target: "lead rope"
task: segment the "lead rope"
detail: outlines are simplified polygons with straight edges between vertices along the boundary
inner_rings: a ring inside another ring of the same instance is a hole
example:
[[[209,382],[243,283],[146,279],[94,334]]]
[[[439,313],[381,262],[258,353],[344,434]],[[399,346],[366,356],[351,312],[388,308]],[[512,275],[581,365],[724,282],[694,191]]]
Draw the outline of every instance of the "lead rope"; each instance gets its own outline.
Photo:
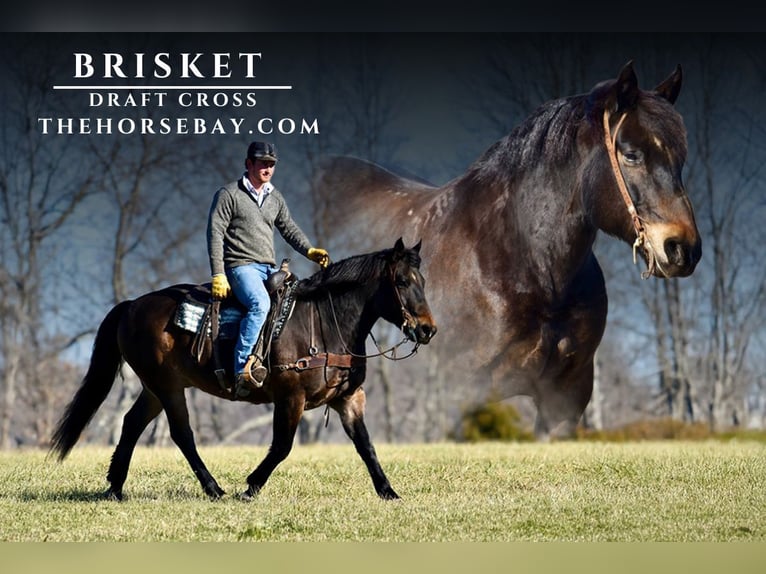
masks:
[[[604,139],[613,173],[622,196],[632,220],[637,236],[633,246],[633,264],[637,264],[637,249],[646,243],[650,248],[645,250],[648,261],[647,269],[641,273],[641,278],[646,279],[655,271],[656,261],[651,245],[646,238],[646,232],[632,200],[628,192],[626,184],[618,163],[616,149],[616,140],[618,131],[626,117],[626,113],[622,114],[617,123],[613,133],[610,131],[609,112],[605,107],[603,117]]]

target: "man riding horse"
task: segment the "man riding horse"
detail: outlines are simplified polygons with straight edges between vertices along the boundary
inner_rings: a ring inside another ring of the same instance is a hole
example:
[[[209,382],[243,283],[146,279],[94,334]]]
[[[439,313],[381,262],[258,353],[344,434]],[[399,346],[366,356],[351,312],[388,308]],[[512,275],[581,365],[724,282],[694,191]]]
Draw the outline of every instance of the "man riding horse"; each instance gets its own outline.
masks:
[[[239,392],[246,392],[251,385],[261,386],[268,373],[263,363],[264,357],[254,349],[270,307],[270,297],[263,282],[277,270],[273,231],[275,227],[292,248],[324,268],[329,264],[330,259],[327,251],[313,246],[305,234],[292,218],[283,195],[271,182],[278,159],[275,146],[267,142],[254,141],[249,145],[245,161],[246,170],[241,178],[218,189],[211,204],[208,220],[207,243],[212,279],[212,297],[217,300],[224,300],[232,291],[247,311],[241,322],[234,352],[235,389]]]

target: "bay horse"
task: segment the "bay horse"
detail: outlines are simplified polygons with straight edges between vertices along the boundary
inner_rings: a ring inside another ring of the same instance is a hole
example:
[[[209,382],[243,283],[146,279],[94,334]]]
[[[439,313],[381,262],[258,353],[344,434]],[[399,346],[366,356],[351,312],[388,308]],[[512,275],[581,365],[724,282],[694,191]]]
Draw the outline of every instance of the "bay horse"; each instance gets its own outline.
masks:
[[[295,304],[291,316],[271,345],[268,361],[270,373],[262,385],[242,399],[222,387],[215,376],[213,360],[196,360],[191,350],[194,334],[176,325],[174,315],[193,285],[175,285],[117,304],[105,317],[97,332],[88,369],[81,384],[54,431],[50,450],[64,460],[109,392],[124,360],[140,378],[143,388],[124,418],[123,425],[107,474],[109,498],[122,500],[129,464],[138,439],[149,423],[164,410],[167,416],[171,437],[184,455],[206,494],[214,500],[225,494],[199,456],[190,424],[184,390],[192,386],[217,397],[259,404],[274,403],[273,436],[268,454],[247,478],[247,489],[241,496],[251,498],[260,491],[275,468],[290,453],[297,427],[305,410],[327,405],[338,413],[344,429],[366,466],[378,495],[385,500],[398,498],[379,462],[364,421],[365,395],[362,386],[366,373],[365,341],[379,317],[402,328],[405,337],[417,345],[429,343],[437,329],[425,295],[425,280],[420,271],[420,242],[408,249],[400,238],[392,248],[344,259],[297,283],[293,291]]]
[[[604,332],[608,310],[605,280],[592,248],[599,230],[630,244],[648,266],[642,275],[662,278],[690,276],[701,257],[701,242],[692,206],[681,177],[687,151],[685,125],[674,104],[681,90],[682,72],[680,65],[653,90],[640,89],[632,61],[623,66],[616,78],[598,83],[589,92],[545,102],[508,135],[492,145],[459,176],[442,186],[398,175],[371,162],[347,156],[326,157],[312,179],[315,190],[327,190],[327,211],[346,222],[343,231],[369,240],[365,247],[372,248],[390,232],[424,239],[423,267],[429,278],[431,307],[440,319],[441,336],[431,353],[461,387],[486,380],[500,396],[529,395],[536,405],[535,435],[539,440],[572,435],[592,395],[595,353]]]

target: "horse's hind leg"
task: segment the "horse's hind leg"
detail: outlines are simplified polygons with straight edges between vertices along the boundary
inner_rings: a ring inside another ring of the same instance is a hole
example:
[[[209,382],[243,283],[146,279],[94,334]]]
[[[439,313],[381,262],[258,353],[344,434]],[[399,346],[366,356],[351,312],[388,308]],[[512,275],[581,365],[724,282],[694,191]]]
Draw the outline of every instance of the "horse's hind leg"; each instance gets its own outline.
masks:
[[[148,424],[161,412],[162,406],[157,397],[147,390],[142,388],[141,393],[124,417],[120,438],[113,454],[107,476],[110,486],[107,492],[107,497],[122,501],[123,495],[122,489],[127,476],[130,463],[135,446],[138,440]]]
[[[196,447],[192,430],[190,426],[187,406],[183,388],[179,388],[160,393],[159,397],[167,416],[171,438],[184,455],[206,494],[213,499],[219,498],[225,493],[210,473],[199,455]]]
[[[287,457],[292,448],[295,434],[300,420],[304,411],[304,397],[299,394],[288,396],[285,400],[275,401],[273,424],[273,436],[272,443],[265,458],[247,478],[248,488],[241,496],[246,499],[250,499],[260,491],[277,465]]]
[[[382,499],[398,499],[399,497],[390,484],[379,462],[364,421],[364,415],[366,399],[363,389],[359,388],[356,392],[349,396],[338,399],[331,404],[332,408],[338,412],[344,429],[353,442],[357,451],[364,462],[372,479],[375,490]]]

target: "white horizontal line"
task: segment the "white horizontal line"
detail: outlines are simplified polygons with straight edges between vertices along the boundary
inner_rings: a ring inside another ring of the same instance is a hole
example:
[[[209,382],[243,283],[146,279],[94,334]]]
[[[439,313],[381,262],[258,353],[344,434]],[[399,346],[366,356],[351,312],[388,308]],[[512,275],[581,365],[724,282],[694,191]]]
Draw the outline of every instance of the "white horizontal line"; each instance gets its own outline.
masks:
[[[290,90],[293,86],[285,85],[262,85],[258,86],[254,85],[232,86],[203,86],[195,85],[183,86],[171,85],[173,86],[153,85],[84,85],[80,86],[66,85],[54,85],[52,89],[61,90],[89,90],[93,91],[98,90],[175,90],[276,90]]]

